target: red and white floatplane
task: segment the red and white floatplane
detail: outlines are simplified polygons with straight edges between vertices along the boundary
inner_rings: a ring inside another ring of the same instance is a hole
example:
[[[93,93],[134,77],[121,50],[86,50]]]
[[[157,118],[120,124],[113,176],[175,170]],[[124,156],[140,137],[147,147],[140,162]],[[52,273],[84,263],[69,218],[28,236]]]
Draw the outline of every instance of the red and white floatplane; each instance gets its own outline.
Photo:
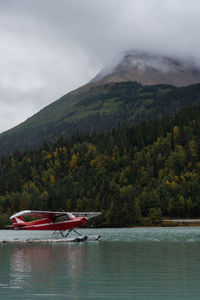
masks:
[[[11,216],[10,219],[13,219],[13,223],[12,227],[16,230],[45,230],[54,231],[52,241],[64,241],[62,240],[71,241],[83,241],[88,239],[88,236],[82,236],[75,230],[88,222],[92,218],[97,216],[101,214],[100,212],[82,212],[48,211],[27,210],[23,210]],[[67,240],[68,235],[72,231],[79,235],[77,238],[72,238]],[[35,219],[30,221],[25,221],[22,217],[32,217]],[[55,239],[56,234],[61,235],[61,239]],[[93,237],[94,240],[97,240],[101,237],[98,235]]]

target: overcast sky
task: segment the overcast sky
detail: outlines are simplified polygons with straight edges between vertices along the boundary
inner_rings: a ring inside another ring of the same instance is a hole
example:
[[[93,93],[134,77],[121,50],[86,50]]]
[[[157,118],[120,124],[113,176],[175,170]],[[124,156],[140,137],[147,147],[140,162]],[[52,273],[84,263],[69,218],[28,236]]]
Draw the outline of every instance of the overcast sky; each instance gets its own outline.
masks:
[[[20,123],[37,112],[42,108],[70,91],[88,82],[93,77],[105,66],[112,64],[124,51],[133,49],[138,50],[144,50],[183,58],[190,57],[200,61],[200,0],[194,0],[55,0],[0,0],[0,69],[1,73],[0,80],[0,133]]]

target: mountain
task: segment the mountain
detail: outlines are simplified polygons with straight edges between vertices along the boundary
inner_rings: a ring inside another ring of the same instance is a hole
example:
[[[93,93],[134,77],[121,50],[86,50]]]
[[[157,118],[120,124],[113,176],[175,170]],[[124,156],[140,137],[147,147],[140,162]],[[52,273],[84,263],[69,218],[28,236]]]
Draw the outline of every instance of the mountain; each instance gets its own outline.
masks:
[[[90,82],[101,83],[115,82],[130,81],[136,81],[144,85],[164,84],[176,86],[185,86],[197,83],[200,83],[200,66],[196,65],[194,61],[190,60],[183,60],[145,52],[128,51],[123,57],[120,62],[113,66],[104,69]]]
[[[125,55],[121,62],[109,72],[105,70],[99,74],[88,84],[80,88],[65,95],[61,98],[46,107],[21,124],[5,132],[0,135],[0,155],[5,155],[13,152],[16,150],[23,150],[38,147],[46,140],[55,141],[61,136],[71,136],[78,131],[81,132],[109,130],[117,126],[119,122],[136,123],[142,120],[146,120],[172,114],[189,105],[200,105],[200,84],[195,84],[184,87],[177,87],[184,78],[184,85],[192,84],[192,78],[198,82],[199,71],[193,66],[187,62],[182,62],[165,57],[146,54],[135,54],[133,52]],[[133,69],[139,75],[143,84],[137,83],[141,80],[130,75],[134,73]],[[160,84],[161,78],[168,78],[168,82],[164,81]],[[173,83],[173,85],[166,84]]]

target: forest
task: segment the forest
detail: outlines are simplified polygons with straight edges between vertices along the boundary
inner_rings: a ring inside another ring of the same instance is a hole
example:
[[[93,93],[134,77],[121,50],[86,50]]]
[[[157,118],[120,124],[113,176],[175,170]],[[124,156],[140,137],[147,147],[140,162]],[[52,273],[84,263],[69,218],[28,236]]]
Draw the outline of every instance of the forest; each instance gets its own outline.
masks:
[[[34,149],[23,152],[17,151],[11,155],[0,157],[0,228],[8,224],[10,215],[18,211],[26,209],[45,210],[56,210],[63,209],[69,211],[101,211],[102,215],[94,220],[93,225],[99,227],[113,227],[148,226],[162,224],[162,217],[189,217],[194,218],[200,216],[200,108],[190,106],[173,116],[155,119],[150,121],[142,121],[136,125],[118,124],[118,127],[108,132],[77,133],[69,138],[61,137],[55,142],[51,143],[46,141],[39,149]]]

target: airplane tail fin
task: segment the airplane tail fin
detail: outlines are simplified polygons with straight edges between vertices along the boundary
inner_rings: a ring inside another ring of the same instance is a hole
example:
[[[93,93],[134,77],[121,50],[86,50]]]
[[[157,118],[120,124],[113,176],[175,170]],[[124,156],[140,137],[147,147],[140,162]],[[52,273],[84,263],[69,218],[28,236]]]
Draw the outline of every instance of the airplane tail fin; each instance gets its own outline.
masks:
[[[25,224],[25,222],[21,216],[17,217],[16,216],[13,220],[13,225],[14,229],[19,229],[19,228],[24,226]]]

